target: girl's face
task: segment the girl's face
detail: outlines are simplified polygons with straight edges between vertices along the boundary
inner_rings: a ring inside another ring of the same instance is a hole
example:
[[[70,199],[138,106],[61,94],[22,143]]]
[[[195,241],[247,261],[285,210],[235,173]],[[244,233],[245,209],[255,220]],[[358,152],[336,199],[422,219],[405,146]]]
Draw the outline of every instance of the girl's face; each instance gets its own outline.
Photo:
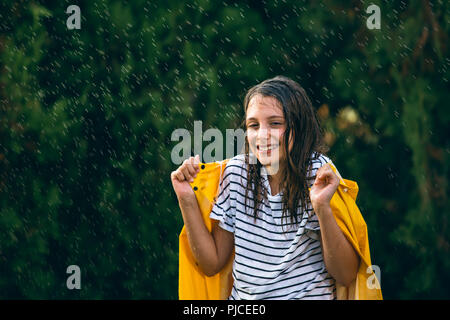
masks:
[[[279,101],[273,97],[268,97],[260,95],[255,95],[249,102],[246,113],[246,118],[247,136],[250,150],[257,158],[268,170],[269,174],[273,174],[277,173],[280,163],[287,158],[284,149],[283,135],[286,129],[286,124],[282,108]]]

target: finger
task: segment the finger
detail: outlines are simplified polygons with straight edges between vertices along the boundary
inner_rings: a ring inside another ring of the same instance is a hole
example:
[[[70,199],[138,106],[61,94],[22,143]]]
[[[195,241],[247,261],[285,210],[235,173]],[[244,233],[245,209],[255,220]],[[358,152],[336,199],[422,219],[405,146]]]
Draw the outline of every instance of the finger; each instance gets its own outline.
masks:
[[[329,164],[328,163],[319,168],[315,176],[322,177],[331,173],[333,173],[333,172]]]
[[[329,181],[329,177],[327,173],[323,171],[317,173],[316,178],[314,184],[315,185],[327,185]]]
[[[193,163],[195,158],[191,157],[187,160],[189,160],[186,164],[186,166],[185,166],[187,170],[192,177],[195,177],[197,173]]]
[[[333,172],[331,168],[327,169],[325,169],[320,172],[317,176],[317,178],[316,180],[318,184],[326,184],[324,185],[333,184],[339,184],[339,177]]]
[[[313,185],[314,186],[326,185],[327,181],[326,182],[326,178],[325,178],[321,175],[317,175]]]
[[[195,170],[197,171],[195,172],[199,172],[200,170],[200,165],[199,167],[200,161],[199,155],[196,155],[193,159],[193,163],[192,161]]]
[[[176,171],[176,176],[178,180],[179,181],[181,182],[185,180],[185,177],[183,173],[179,170]]]
[[[323,172],[327,174],[331,179],[335,180],[339,180],[339,176],[333,171],[333,169],[329,163],[327,163],[324,167],[323,165],[324,169]]]
[[[184,176],[186,178],[184,179],[190,182],[193,182],[193,177],[189,171],[188,166],[183,166],[180,170]]]
[[[333,172],[326,169],[324,170],[320,173],[321,180],[322,179],[329,179],[333,177]]]
[[[191,157],[184,160],[182,165],[177,169],[182,172],[182,173],[185,177],[186,180],[190,180],[191,176],[191,169],[188,167],[192,166],[191,163],[191,158],[193,157]]]
[[[331,168],[329,164],[327,163],[325,164],[319,168],[317,172],[320,173],[318,172],[322,172],[326,171],[324,172],[331,170]]]

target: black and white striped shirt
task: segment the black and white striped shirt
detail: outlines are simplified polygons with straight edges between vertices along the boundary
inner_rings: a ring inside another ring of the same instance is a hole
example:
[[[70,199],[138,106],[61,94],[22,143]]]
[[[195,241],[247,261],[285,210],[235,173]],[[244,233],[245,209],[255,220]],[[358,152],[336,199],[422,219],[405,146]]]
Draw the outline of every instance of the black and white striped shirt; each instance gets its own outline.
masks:
[[[247,179],[247,171],[243,154],[229,160],[223,174],[219,189],[219,195],[210,215],[211,219],[219,220],[219,226],[228,231],[234,233],[235,245],[235,258],[233,266],[233,275],[234,283],[229,299],[335,299],[335,281],[328,273],[325,267],[320,242],[320,228],[318,220],[310,203],[304,212],[300,215],[299,223],[295,225],[290,223],[290,217],[282,219],[282,192],[272,196],[266,170],[262,168],[262,182],[268,191],[268,198],[264,200],[255,222],[253,212],[253,200],[249,200],[246,210],[244,204]],[[312,160],[312,169],[308,173],[309,188],[313,184],[317,169],[331,160],[322,154],[312,154],[318,158]],[[252,191],[248,192],[249,199],[253,199]]]

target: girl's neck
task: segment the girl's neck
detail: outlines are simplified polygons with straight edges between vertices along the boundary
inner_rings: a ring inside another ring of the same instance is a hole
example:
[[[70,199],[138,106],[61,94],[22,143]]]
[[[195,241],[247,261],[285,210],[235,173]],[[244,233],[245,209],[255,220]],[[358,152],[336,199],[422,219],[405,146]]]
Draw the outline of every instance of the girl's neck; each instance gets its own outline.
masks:
[[[280,168],[275,168],[270,166],[266,166],[266,169],[268,174],[268,178],[271,190],[271,195],[277,195],[280,191],[282,184],[283,174],[283,170],[280,166]]]

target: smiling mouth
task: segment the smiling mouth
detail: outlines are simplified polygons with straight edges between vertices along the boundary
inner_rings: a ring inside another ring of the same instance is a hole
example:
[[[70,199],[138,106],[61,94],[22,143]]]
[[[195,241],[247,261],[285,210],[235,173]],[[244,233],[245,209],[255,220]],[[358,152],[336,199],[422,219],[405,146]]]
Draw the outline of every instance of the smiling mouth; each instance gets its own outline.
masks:
[[[257,145],[257,150],[261,152],[269,152],[279,147],[277,146],[279,145],[271,145],[263,146]]]

